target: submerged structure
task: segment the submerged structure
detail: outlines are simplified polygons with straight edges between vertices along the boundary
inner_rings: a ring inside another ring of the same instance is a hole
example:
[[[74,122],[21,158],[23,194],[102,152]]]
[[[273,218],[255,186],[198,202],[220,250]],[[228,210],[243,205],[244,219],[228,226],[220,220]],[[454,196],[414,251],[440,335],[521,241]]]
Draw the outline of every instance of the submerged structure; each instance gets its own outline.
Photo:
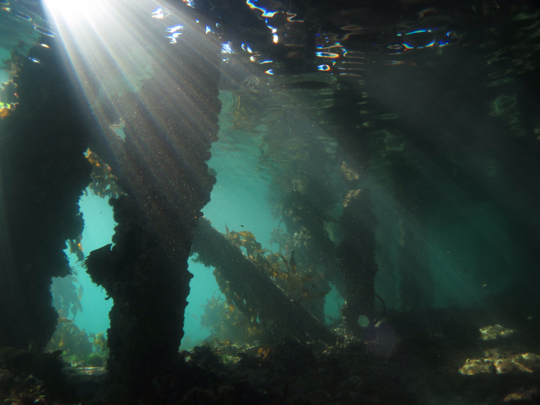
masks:
[[[3,61],[7,76],[0,93],[0,398],[10,403],[196,404],[455,403],[538,403],[540,396],[539,306],[537,301],[540,189],[535,176],[540,173],[539,8],[534,2],[439,3],[398,1],[326,3],[322,2],[204,1],[120,3],[75,7],[51,0],[44,4],[6,4],[1,11],[8,22],[1,41],[11,56]],[[237,177],[240,199],[265,183],[264,206],[254,204],[251,210],[262,223],[268,210],[270,235],[255,235],[254,229],[222,229],[204,217],[217,177]],[[71,272],[64,250],[69,247],[86,266],[88,274],[113,302],[108,333],[90,338],[66,317],[80,309],[80,300],[69,279]],[[190,291],[189,256],[212,270],[224,300],[209,299],[201,325],[212,330],[213,338],[189,351],[179,351],[184,332],[184,314]],[[77,203],[86,188],[97,196],[110,198],[116,224],[113,241],[85,256],[80,240],[85,221]],[[329,292],[342,298],[338,317],[327,316]],[[30,24],[32,35],[15,41],[18,24]],[[52,276],[69,280],[53,294],[50,290]],[[222,162],[218,169],[208,167],[217,154]],[[79,353],[78,361],[64,362],[70,353]]]

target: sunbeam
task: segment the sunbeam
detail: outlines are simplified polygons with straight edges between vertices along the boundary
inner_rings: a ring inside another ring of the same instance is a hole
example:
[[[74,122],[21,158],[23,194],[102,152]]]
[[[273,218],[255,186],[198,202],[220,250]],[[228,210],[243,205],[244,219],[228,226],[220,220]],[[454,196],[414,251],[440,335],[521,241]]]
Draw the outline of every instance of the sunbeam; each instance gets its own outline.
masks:
[[[131,177],[131,190],[160,189],[172,204],[182,197],[170,187],[171,175],[165,174],[171,167],[181,165],[189,167],[192,159],[179,135],[193,131],[199,134],[212,132],[208,128],[215,125],[215,120],[208,115],[210,110],[203,101],[211,99],[197,84],[202,80],[204,72],[198,73],[197,63],[206,63],[205,53],[219,55],[221,46],[214,33],[201,22],[185,17],[179,10],[167,5],[147,0],[128,5],[121,1],[84,3],[48,0],[47,5],[50,18],[66,50],[77,86],[93,112],[93,119],[98,122],[103,143],[109,150],[107,158],[112,170],[129,172],[135,169],[124,149],[131,148],[130,156],[140,156],[153,180]],[[205,181],[192,178],[194,185]]]

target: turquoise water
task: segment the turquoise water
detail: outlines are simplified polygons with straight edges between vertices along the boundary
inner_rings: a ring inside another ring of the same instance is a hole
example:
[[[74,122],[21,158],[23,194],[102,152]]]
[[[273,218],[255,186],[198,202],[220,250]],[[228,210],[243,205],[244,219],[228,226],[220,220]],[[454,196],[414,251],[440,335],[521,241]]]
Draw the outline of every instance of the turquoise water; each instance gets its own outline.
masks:
[[[214,227],[224,233],[226,224],[231,231],[250,230],[265,248],[273,248],[268,242],[271,236],[272,229],[278,226],[278,222],[272,218],[270,207],[267,201],[269,178],[260,176],[252,169],[259,161],[256,153],[246,153],[250,146],[241,148],[227,147],[230,142],[226,135],[231,132],[230,125],[227,121],[231,111],[233,100],[229,93],[221,93],[223,105],[220,140],[212,145],[212,157],[208,165],[217,172],[217,182],[212,192],[211,201],[204,209],[204,214],[212,223]],[[194,276],[190,284],[191,289],[185,316],[185,336],[190,338],[193,343],[199,343],[209,335],[209,331],[200,325],[200,319],[208,300],[214,296],[224,298],[217,285],[211,269],[190,260],[188,269]],[[76,314],[74,321],[79,328],[85,330],[88,334],[104,332],[109,326],[108,314],[113,302],[105,300],[106,294],[102,289],[93,284],[75,254],[69,255],[71,265],[84,292],[81,301],[83,311]],[[82,246],[86,254],[111,242],[115,224],[112,215],[112,209],[108,204],[108,200],[94,195],[88,189],[88,196],[82,196],[79,204],[85,220],[85,227],[82,236]]]
[[[497,304],[502,315],[526,321],[537,308],[539,215],[538,160],[540,132],[538,9],[491,3],[448,11],[431,8],[415,9],[409,24],[385,14],[385,23],[349,9],[330,18],[305,12],[319,31],[306,31],[303,19],[288,15],[272,45],[284,45],[272,54],[257,40],[256,29],[243,31],[252,43],[229,39],[217,23],[201,29],[201,43],[221,46],[219,139],[212,144],[208,166],[217,179],[203,213],[219,233],[250,232],[269,256],[281,249],[273,240],[281,232],[288,240],[276,267],[296,269],[295,252],[299,270],[324,275],[324,320],[335,328],[343,323],[340,312],[346,290],[339,250],[346,238],[355,243],[355,254],[368,246],[373,257],[375,313],[370,320],[383,320],[389,311],[404,314],[430,310],[452,309],[480,311],[482,322],[492,321]],[[129,19],[107,27],[107,36],[91,36],[67,18],[65,26],[47,21],[16,3],[0,9],[0,58],[5,61],[0,82],[12,79],[17,58],[23,58],[42,32],[78,42],[69,50],[74,71],[83,73],[74,80],[83,92],[80,97],[101,125],[95,132],[122,136],[125,123],[138,122],[137,113],[120,102],[125,94],[141,95],[141,83],[152,77],[161,98],[169,100],[172,110],[193,107],[168,94],[178,76],[177,67],[163,63],[183,33],[180,22],[201,23],[154,8],[153,2],[139,4],[149,28],[122,42],[131,30]],[[91,282],[81,258],[67,250],[81,309],[67,316],[78,328],[93,336],[108,330],[111,302],[104,291]],[[200,324],[208,302],[214,298],[225,301],[211,269],[189,258],[189,271],[193,274],[184,319],[184,349],[212,338],[211,331]],[[115,224],[109,202],[87,190],[78,203],[85,221],[81,244],[85,256],[111,242]],[[349,192],[369,191],[369,209],[376,219],[372,238],[355,234],[365,218],[359,213],[346,218],[346,206],[355,201]],[[272,19],[248,2],[264,29],[272,28]],[[151,122],[165,133],[168,116],[155,116]],[[109,100],[116,110],[104,119],[100,114]],[[30,59],[34,68],[47,68],[38,60]],[[153,147],[141,141],[141,149]],[[134,7],[126,16],[141,11]],[[357,270],[365,263],[358,259]]]
[[[253,137],[247,144],[235,147],[229,134],[234,134],[230,120],[234,100],[230,93],[222,92],[220,96],[223,106],[220,121],[220,138],[212,147],[212,157],[208,165],[217,172],[217,181],[212,192],[210,203],[204,208],[203,213],[221,233],[225,233],[225,225],[231,231],[250,230],[265,249],[276,250],[277,246],[269,243],[273,231],[280,223],[273,217],[271,207],[268,201],[268,196],[271,178],[253,169],[259,164],[258,145],[267,128],[261,125],[259,138]],[[208,300],[214,297],[224,300],[210,268],[189,260],[189,270],[194,276],[190,284],[190,292],[184,320],[185,324],[185,339],[189,339],[190,345],[200,343],[211,334],[207,328],[201,327],[200,319]],[[109,326],[108,313],[112,305],[111,301],[106,299],[106,292],[92,283],[83,266],[75,254],[69,254],[69,248],[67,254],[78,281],[77,287],[82,286],[84,291],[81,300],[83,311],[75,314],[74,323],[89,334],[96,334],[106,331]],[[85,220],[85,227],[82,236],[82,246],[86,254],[111,242],[115,224],[108,200],[95,195],[88,189],[87,194],[81,197],[79,204]],[[337,319],[343,300],[335,289],[326,298],[326,315]]]

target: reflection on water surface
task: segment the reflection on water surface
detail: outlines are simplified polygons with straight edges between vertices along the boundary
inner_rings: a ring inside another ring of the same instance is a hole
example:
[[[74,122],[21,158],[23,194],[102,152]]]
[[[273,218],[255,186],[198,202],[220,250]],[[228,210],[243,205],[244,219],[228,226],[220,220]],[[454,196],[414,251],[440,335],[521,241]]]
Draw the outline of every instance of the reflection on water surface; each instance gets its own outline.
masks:
[[[91,4],[95,12],[67,17],[67,5],[46,16],[35,3],[2,1],[0,35],[3,70],[0,104],[1,223],[3,231],[1,295],[0,328],[0,376],[18,397],[46,395],[80,403],[95,394],[70,394],[54,386],[50,365],[60,353],[71,365],[70,384],[86,377],[112,401],[138,400],[142,403],[458,403],[538,403],[538,254],[540,93],[538,80],[540,12],[535,2],[484,1],[470,2],[385,1],[381,2],[253,1],[203,1]],[[102,381],[103,366],[120,392],[115,399]],[[103,219],[102,199],[110,200],[115,218]],[[54,311],[47,293],[51,276],[57,277],[52,288]]]

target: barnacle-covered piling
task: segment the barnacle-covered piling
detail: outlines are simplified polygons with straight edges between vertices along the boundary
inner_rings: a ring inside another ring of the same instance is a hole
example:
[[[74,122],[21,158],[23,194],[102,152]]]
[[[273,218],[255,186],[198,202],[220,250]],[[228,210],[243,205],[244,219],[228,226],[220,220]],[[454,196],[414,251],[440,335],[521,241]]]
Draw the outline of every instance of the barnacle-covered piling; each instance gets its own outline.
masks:
[[[110,352],[108,366],[113,381],[123,386],[130,398],[152,393],[154,378],[176,371],[178,350],[183,333],[183,317],[191,276],[187,264],[197,217],[201,216],[201,209],[208,203],[215,178],[209,171],[206,162],[210,157],[210,146],[217,138],[218,127],[217,122],[221,105],[218,99],[218,66],[220,45],[217,41],[207,40],[196,50],[191,46],[204,38],[204,27],[184,31],[185,41],[164,49],[163,54],[168,66],[174,66],[183,73],[170,75],[165,83],[159,76],[145,79],[140,90],[115,95],[118,104],[122,104],[131,117],[125,118],[124,139],[119,138],[112,130],[108,135],[107,142],[103,145],[96,138],[90,148],[111,166],[123,195],[111,200],[117,225],[113,239],[114,247],[106,246],[91,253],[87,260],[88,272],[95,283],[102,286],[113,300],[107,339]],[[113,104],[104,106],[115,120]],[[160,119],[161,125],[156,125],[156,119]]]
[[[91,131],[84,116],[84,106],[79,101],[69,76],[65,72],[60,47],[49,38],[42,38],[47,47],[37,45],[29,49],[29,58],[17,58],[15,82],[18,96],[18,108],[0,120],[0,347],[7,346],[27,350],[30,344],[38,351],[44,348],[54,332],[58,315],[53,307],[50,290],[51,277],[62,277],[71,273],[64,250],[67,239],[75,239],[82,232],[83,220],[79,212],[78,199],[90,181],[91,166],[84,157]],[[33,63],[32,58],[42,63]]]

